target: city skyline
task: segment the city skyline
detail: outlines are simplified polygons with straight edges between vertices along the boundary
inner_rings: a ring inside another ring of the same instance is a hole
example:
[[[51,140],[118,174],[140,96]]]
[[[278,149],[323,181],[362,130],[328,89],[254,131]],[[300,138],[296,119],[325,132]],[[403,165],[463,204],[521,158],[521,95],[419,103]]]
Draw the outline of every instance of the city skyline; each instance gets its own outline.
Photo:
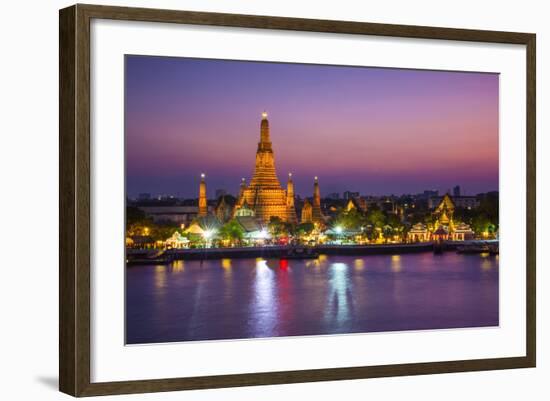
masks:
[[[451,186],[443,190],[434,188],[430,189],[425,189],[415,193],[401,193],[373,194],[356,191],[347,190],[340,192],[335,192],[325,193],[325,190],[321,195],[321,199],[343,200],[347,200],[357,196],[365,198],[371,197],[380,198],[395,196],[396,197],[416,196],[435,197],[441,197],[446,194],[451,195],[454,199],[457,195],[453,191],[455,186]],[[200,183],[200,176],[197,185],[197,194],[189,197],[182,196],[175,193],[160,193],[138,192],[133,196],[126,196],[130,199],[135,200],[165,200],[174,199],[185,200],[198,199],[199,192],[198,187]],[[228,195],[236,198],[239,194],[230,191],[225,188],[211,188],[207,186],[207,200],[215,200],[222,196]],[[459,185],[460,189],[460,193],[459,197],[474,197],[481,194],[485,194],[493,192],[498,192],[498,190],[491,190],[473,193],[466,191]],[[312,198],[313,194],[305,195],[295,194],[296,198],[304,200],[307,198]],[[437,194],[426,194],[426,192],[437,192]],[[346,198],[346,193],[350,194]],[[334,195],[338,196],[336,199]]]
[[[126,146],[127,196],[136,198],[139,193],[164,194],[196,199],[201,172],[208,178],[208,197],[212,198],[217,188],[236,195],[242,177],[250,179],[254,165],[253,155],[259,139],[259,114],[266,109],[270,115],[271,133],[278,177],[284,187],[288,173],[292,171],[296,195],[310,198],[313,190],[313,177],[318,176],[323,197],[334,192],[352,191],[367,195],[416,194],[430,188],[445,192],[457,184],[469,195],[498,189],[498,74],[389,69],[137,56],[126,56]]]

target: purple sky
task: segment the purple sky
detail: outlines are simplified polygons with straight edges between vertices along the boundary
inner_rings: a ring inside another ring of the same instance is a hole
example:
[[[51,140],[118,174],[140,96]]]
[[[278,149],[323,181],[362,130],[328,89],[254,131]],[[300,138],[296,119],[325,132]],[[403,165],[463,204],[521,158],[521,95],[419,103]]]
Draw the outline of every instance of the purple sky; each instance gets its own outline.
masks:
[[[141,56],[126,56],[126,147],[127,193],[131,198],[142,192],[197,198],[200,172],[207,173],[208,196],[213,198],[215,189],[223,188],[236,195],[241,177],[250,178],[253,170],[262,110],[268,111],[278,176],[284,186],[288,172],[293,172],[296,194],[311,197],[314,176],[318,175],[322,194],[351,190],[366,195],[417,193],[427,189],[447,190],[458,184],[469,194],[498,190],[498,74],[430,71],[195,59]]]

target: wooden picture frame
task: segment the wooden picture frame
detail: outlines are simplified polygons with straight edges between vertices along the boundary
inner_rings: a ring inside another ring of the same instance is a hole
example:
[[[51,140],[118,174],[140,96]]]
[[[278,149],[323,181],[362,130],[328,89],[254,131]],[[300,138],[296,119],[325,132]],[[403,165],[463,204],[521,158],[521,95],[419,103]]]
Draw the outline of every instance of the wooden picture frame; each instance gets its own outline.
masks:
[[[62,392],[75,396],[84,396],[181,390],[366,378],[533,367],[536,361],[535,262],[536,231],[535,218],[535,123],[536,119],[535,90],[535,58],[536,34],[351,22],[196,12],[86,5],[75,5],[61,10],[59,17],[60,39],[59,111],[60,135],[60,211],[59,359],[59,387]],[[323,369],[145,380],[92,383],[90,379],[90,295],[90,71],[90,21],[95,18],[101,19],[156,22],[333,33],[515,44],[526,45],[527,153],[527,193],[526,328],[526,356],[516,357]]]

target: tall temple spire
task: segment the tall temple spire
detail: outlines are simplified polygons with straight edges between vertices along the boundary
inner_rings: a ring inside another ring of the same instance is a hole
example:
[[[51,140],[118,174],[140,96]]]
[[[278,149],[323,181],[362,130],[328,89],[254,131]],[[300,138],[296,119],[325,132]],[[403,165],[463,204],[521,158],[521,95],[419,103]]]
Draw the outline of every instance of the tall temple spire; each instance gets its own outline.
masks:
[[[260,141],[258,145],[258,151],[262,150],[265,151],[272,151],[270,137],[269,126],[268,115],[266,111],[262,112],[262,117],[260,129]]]
[[[314,179],[313,203],[312,217],[314,222],[324,222],[324,217],[321,210],[320,191],[317,175]]]
[[[288,173],[288,178],[286,196],[286,201],[288,212],[288,222],[295,223],[297,223],[297,219],[295,207],[294,196],[294,187],[292,177],[292,173]]]
[[[201,179],[199,189],[199,196],[198,215],[199,217],[203,217],[207,215],[208,211],[207,203],[206,190],[205,174],[203,172],[201,175]]]
[[[288,212],[286,194],[285,190],[281,186],[276,174],[274,156],[270,135],[269,123],[267,117],[267,112],[264,111],[261,116],[260,131],[260,141],[259,141],[256,155],[254,172],[249,185],[244,189],[241,205],[246,201],[254,211],[256,216],[265,222],[269,222],[271,217],[279,217],[284,221],[288,221]]]
[[[244,192],[246,189],[246,180],[244,177],[241,179],[241,183],[239,189],[239,193],[238,200],[241,201],[243,197],[244,193]]]

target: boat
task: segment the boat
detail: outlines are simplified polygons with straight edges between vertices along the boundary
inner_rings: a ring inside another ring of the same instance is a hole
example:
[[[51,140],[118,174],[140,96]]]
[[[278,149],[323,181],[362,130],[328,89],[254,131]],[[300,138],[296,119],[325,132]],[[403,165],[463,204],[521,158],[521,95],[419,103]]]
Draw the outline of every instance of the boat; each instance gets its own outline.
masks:
[[[291,247],[286,250],[286,253],[283,253],[280,258],[283,259],[316,259],[319,257],[319,253],[316,249],[309,247]]]
[[[147,252],[141,252],[137,253],[127,254],[126,263],[128,265],[132,265],[167,264],[172,262],[174,258],[174,255],[165,251],[158,251],[153,253]]]

